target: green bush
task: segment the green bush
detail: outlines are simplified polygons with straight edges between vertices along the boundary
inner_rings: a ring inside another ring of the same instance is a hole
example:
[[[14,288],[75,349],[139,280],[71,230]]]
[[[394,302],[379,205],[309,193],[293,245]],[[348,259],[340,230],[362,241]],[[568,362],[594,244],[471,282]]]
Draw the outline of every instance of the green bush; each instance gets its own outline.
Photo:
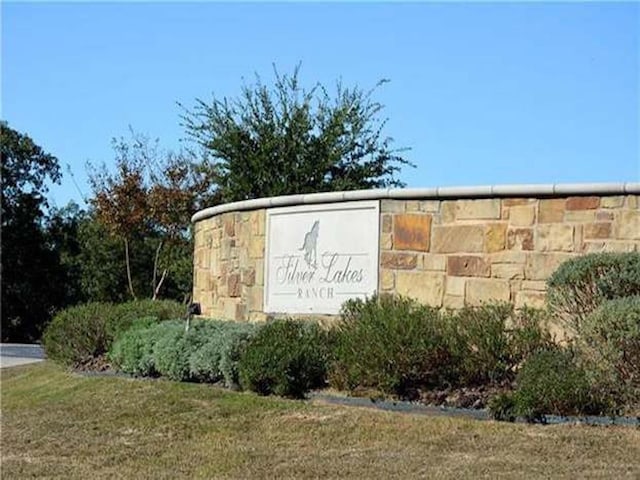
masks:
[[[587,316],[606,300],[635,295],[640,295],[640,253],[602,253],[585,255],[571,259],[563,263],[552,275],[548,281],[547,301],[552,313],[575,333],[580,334],[581,330],[581,325]]]
[[[145,324],[142,320],[136,322],[115,341],[108,357],[118,369],[126,373],[141,376],[163,375],[172,380],[184,381],[216,382],[224,379],[228,386],[233,386],[238,383],[237,365],[240,353],[250,337],[257,329],[256,325],[210,320],[194,320],[186,333],[183,321],[167,321],[160,323]]]
[[[516,383],[517,387],[514,394],[515,413],[531,421],[539,421],[544,414],[565,415],[598,414],[603,413],[604,408],[593,396],[586,372],[577,364],[574,353],[569,349],[557,347],[553,349],[540,351],[525,361],[517,377]]]
[[[211,324],[204,343],[190,355],[189,368],[191,377],[195,380],[205,382],[217,382],[223,380],[227,387],[235,387],[239,384],[238,373],[238,365],[241,355],[250,339],[257,330],[257,325],[246,323],[207,321]]]
[[[184,323],[179,321],[166,321],[158,324],[154,317],[150,319],[143,319],[136,321],[128,331],[122,333],[113,344],[109,352],[109,359],[117,369],[123,372],[138,376],[155,376],[159,375],[155,362],[154,347],[160,338],[184,331]]]
[[[600,385],[610,396],[617,397],[619,402],[626,403],[640,404],[640,296],[636,295],[607,301],[585,318],[582,327],[582,335],[575,341],[580,351],[585,367],[594,379],[594,383]]]
[[[263,326],[249,342],[241,356],[238,367],[240,382],[243,388],[251,390],[263,395],[273,394],[301,399],[311,389],[321,387],[326,383],[326,375],[329,353],[328,335],[317,324],[290,320],[276,320]]]
[[[184,314],[184,306],[172,301],[157,301],[145,300],[114,305],[109,303],[90,303],[69,308],[58,313],[47,327],[43,336],[43,345],[48,357],[65,365],[78,366],[89,363],[94,359],[103,355],[109,350],[115,338],[130,327],[135,320],[143,318],[153,319],[157,322],[180,317]]]
[[[48,358],[65,365],[71,365],[75,366],[85,364],[106,352],[109,342],[109,337],[107,333],[107,322],[114,306],[107,303],[90,303],[68,308],[59,312],[45,330],[42,340],[44,349]]]
[[[336,327],[334,357],[329,376],[330,383],[334,388],[351,390],[373,388],[405,398],[414,397],[420,387],[440,385],[449,377],[452,357],[447,342],[443,320],[437,310],[420,304],[416,301],[398,296],[383,295],[364,300],[351,300],[345,303],[342,310],[342,318]]]

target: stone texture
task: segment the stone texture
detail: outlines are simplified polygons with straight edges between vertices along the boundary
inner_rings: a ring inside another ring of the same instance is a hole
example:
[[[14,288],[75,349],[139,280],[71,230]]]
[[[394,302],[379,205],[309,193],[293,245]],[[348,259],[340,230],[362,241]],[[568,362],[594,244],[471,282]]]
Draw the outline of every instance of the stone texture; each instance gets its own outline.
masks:
[[[383,213],[401,213],[405,211],[405,202],[401,200],[395,200],[385,199],[380,201],[380,211]]]
[[[391,233],[392,231],[392,224],[393,216],[390,214],[383,214],[382,217],[382,232],[385,233]]]
[[[514,229],[509,229],[507,233],[507,248],[511,250],[525,250],[529,251],[534,249],[534,236],[532,228],[516,228]]]
[[[551,224],[549,225],[539,225],[537,231],[537,249],[544,252],[549,251],[564,251],[569,252],[574,250],[574,227],[570,225],[560,224]]]
[[[535,204],[537,200],[536,199],[526,198],[506,198],[502,200],[502,205],[506,207],[509,207],[525,205]]]
[[[480,225],[459,225],[455,226],[433,226],[433,238],[432,251],[436,253],[467,253],[482,252],[484,247],[484,228]]]
[[[605,239],[611,237],[612,229],[612,224],[608,222],[600,222],[598,223],[588,224],[584,226],[584,239]]]
[[[531,252],[527,257],[525,265],[525,279],[530,280],[544,280],[548,279],[561,263],[573,257],[573,255],[564,253],[535,253]]]
[[[524,265],[518,264],[496,264],[491,266],[491,277],[497,278],[508,279],[524,279]]]
[[[608,197],[603,197],[600,202],[601,208],[611,209],[616,208],[621,208],[624,204],[624,196],[610,196]]]
[[[226,236],[231,237],[235,236],[235,217],[233,216],[229,216],[231,217],[225,218],[224,225],[224,231]]]
[[[395,286],[395,276],[393,270],[382,269],[380,275],[380,290],[392,290]]]
[[[446,293],[447,295],[464,297],[465,293],[465,289],[466,279],[465,277],[458,277],[446,276]]]
[[[526,280],[522,282],[521,286],[523,290],[544,291],[546,291],[547,286],[546,285],[546,281],[534,280]]]
[[[496,219],[501,219],[501,212],[500,199],[493,199],[458,200],[456,204],[456,219],[459,220]]]
[[[489,264],[487,264],[481,256],[456,256],[452,255],[447,258],[447,274],[454,276],[488,277],[490,273],[490,269]]]
[[[456,309],[454,310],[462,309],[465,305],[465,300],[463,296],[457,296],[445,294],[443,300],[443,307],[449,309]]]
[[[492,301],[501,301],[508,302],[510,299],[510,290],[509,283],[503,280],[485,279],[471,278],[467,280],[466,288],[465,303],[469,305],[475,306]]]
[[[601,222],[609,221],[613,221],[615,217],[614,213],[610,211],[598,211],[596,214],[596,221]]]
[[[420,202],[420,210],[427,213],[435,213],[439,212],[440,208],[440,201],[438,200],[426,200]]]
[[[538,208],[538,223],[549,223],[562,222],[564,217],[566,200],[562,198],[555,199],[543,199],[539,201]]]
[[[623,210],[619,212],[616,224],[617,225],[616,232],[616,238],[620,239],[635,240],[640,240],[640,211],[636,210]]]
[[[520,251],[501,251],[493,254],[489,257],[492,264],[511,264],[513,263],[524,264],[528,255],[524,252]]]
[[[544,308],[546,296],[544,292],[534,291],[518,291],[515,295],[515,308],[522,308],[526,306],[534,308]]]
[[[567,198],[566,203],[566,210],[586,210],[597,209],[600,205],[600,197],[594,196],[582,196],[578,197],[571,197]]]
[[[594,222],[596,217],[596,210],[575,210],[571,211],[567,210],[565,214],[564,222],[577,223],[585,223]]]
[[[456,215],[457,201],[443,201],[441,205],[441,209],[440,214],[441,223],[453,223],[456,219]]]
[[[396,274],[396,292],[401,295],[407,296],[415,299],[422,303],[436,307],[442,306],[445,278],[444,274],[420,271],[414,272],[398,271]]]
[[[398,250],[428,251],[430,244],[431,222],[431,216],[418,214],[401,214],[395,216],[393,223],[393,240],[394,248]]]
[[[393,237],[391,233],[382,233],[380,237],[380,249],[385,250],[391,250],[393,247]]]
[[[446,265],[447,259],[446,255],[438,254],[433,254],[427,253],[421,255],[418,264],[418,268],[423,270],[442,271],[446,271]]]
[[[398,253],[388,252],[383,252],[381,255],[381,267],[391,269],[415,269],[417,265],[417,254]]]
[[[506,223],[491,223],[485,227],[485,252],[489,253],[498,252],[505,249],[506,235],[506,231],[507,227]]]
[[[529,226],[533,225],[535,218],[535,206],[529,205],[524,206],[514,206],[509,209],[509,225],[518,226]]]
[[[264,258],[265,248],[265,236],[252,236],[249,243],[249,254],[250,258],[255,259]]]

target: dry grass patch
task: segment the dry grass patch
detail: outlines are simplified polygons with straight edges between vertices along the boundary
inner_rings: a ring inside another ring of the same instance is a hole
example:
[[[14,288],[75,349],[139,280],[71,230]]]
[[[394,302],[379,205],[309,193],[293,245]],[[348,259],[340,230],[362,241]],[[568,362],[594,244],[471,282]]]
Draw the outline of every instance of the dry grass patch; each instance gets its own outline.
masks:
[[[640,430],[621,427],[533,426],[414,415],[261,397],[250,394],[229,392],[204,385],[116,378],[88,378],[72,374],[46,362],[38,365],[2,370],[2,478],[416,478],[475,478],[480,477],[525,478],[638,478],[640,474]]]

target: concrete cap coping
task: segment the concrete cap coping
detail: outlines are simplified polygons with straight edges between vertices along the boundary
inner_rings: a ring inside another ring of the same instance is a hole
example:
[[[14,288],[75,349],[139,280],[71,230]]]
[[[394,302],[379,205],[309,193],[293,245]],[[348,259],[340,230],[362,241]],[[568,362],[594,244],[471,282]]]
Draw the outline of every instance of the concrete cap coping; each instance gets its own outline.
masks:
[[[199,211],[192,216],[191,221],[194,223],[216,215],[233,211],[240,211],[309,204],[330,203],[364,200],[407,199],[466,199],[496,197],[555,197],[571,195],[575,196],[640,194],[640,182],[620,183],[547,184],[445,187],[427,188],[383,189],[360,190],[301,194],[261,198],[228,203],[207,208]]]

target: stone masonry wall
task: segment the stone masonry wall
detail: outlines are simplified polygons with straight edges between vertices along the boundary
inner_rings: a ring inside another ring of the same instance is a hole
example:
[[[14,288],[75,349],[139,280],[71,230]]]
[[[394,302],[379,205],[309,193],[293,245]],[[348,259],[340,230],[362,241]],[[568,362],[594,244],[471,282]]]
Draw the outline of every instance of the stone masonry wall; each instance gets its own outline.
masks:
[[[559,198],[502,198],[447,200],[381,200],[380,291],[393,292],[413,297],[432,306],[458,308],[491,300],[511,301],[518,307],[525,305],[542,306],[545,298],[545,281],[564,260],[580,254],[607,251],[640,251],[640,213],[638,196],[583,196]]]
[[[621,196],[584,196],[553,198],[503,198],[440,200],[381,200],[379,291],[408,295],[433,306],[457,308],[492,300],[510,301],[519,307],[525,305],[542,306],[545,295],[545,281],[561,262],[578,254],[606,251],[640,251],[640,199],[638,195]],[[195,225],[194,302],[200,303],[203,316],[238,320],[263,321],[267,317],[263,311],[263,293],[265,238],[265,209],[223,213],[197,221]]]
[[[213,318],[240,320],[261,321],[267,318],[263,312],[263,292],[265,237],[265,209],[250,211],[225,213],[196,222],[195,227],[194,270],[194,301],[201,304],[202,315]]]

